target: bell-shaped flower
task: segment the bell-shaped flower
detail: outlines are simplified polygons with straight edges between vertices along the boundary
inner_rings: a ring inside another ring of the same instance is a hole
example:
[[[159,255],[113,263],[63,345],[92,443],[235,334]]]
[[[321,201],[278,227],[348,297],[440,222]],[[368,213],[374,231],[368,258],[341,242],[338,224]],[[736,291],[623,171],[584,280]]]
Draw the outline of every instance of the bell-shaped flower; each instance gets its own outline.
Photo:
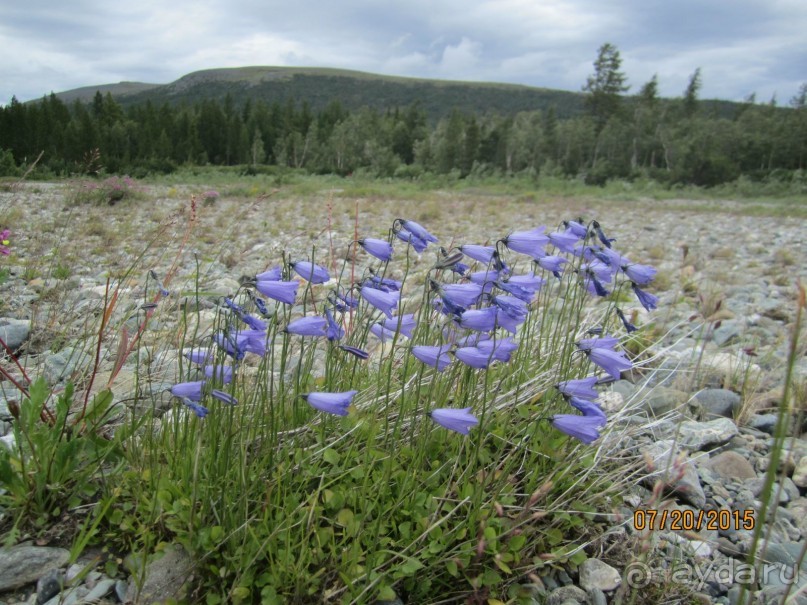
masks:
[[[376,288],[386,292],[393,291],[400,291],[402,287],[402,282],[394,279],[382,277],[377,275],[373,275],[367,280]]]
[[[469,270],[469,266],[461,262],[453,264],[450,268],[451,271],[461,276],[465,276]]]
[[[231,395],[220,390],[213,389],[210,393],[211,396],[226,404],[231,405],[236,405],[238,402],[236,398]]]
[[[470,428],[477,425],[479,423],[478,419],[471,414],[471,407],[459,409],[441,408],[432,410],[430,416],[436,423],[445,428],[465,435],[469,434]]]
[[[385,327],[379,323],[375,323],[370,326],[369,331],[375,336],[380,339],[382,343],[384,343],[394,338],[396,333],[394,329],[389,329]]]
[[[587,233],[587,227],[578,221],[563,221],[563,225],[576,236],[580,239],[586,238]]]
[[[559,278],[562,271],[562,265],[568,262],[565,258],[555,255],[547,256],[537,260],[537,264],[542,268],[552,273]]]
[[[513,232],[501,241],[511,250],[528,255],[537,260],[547,254],[544,248],[549,242],[549,238],[544,234],[546,227],[540,226],[528,231]]]
[[[202,365],[207,363],[213,360],[213,356],[212,352],[206,349],[193,349],[182,354],[190,361],[198,365]]]
[[[384,262],[387,262],[391,260],[393,253],[393,247],[388,241],[374,238],[363,238],[358,240],[358,242],[367,253]]]
[[[177,383],[170,389],[173,396],[180,398],[186,398],[192,401],[197,402],[201,400],[202,396],[202,390],[206,381],[195,381],[193,382],[189,382]]]
[[[444,371],[451,362],[451,359],[448,353],[452,345],[433,346],[419,345],[411,348],[412,355],[426,365],[436,368],[440,372]]]
[[[494,359],[491,351],[484,351],[475,346],[470,347],[460,347],[453,351],[456,358],[464,364],[476,369],[486,369]]]
[[[579,237],[569,230],[562,232],[552,232],[548,234],[548,238],[551,244],[561,251],[568,253],[573,253],[575,245],[578,243]]]
[[[615,310],[617,315],[623,324],[626,330],[629,334],[639,329],[632,323],[628,320],[624,314],[621,309],[617,308]]]
[[[225,298],[224,301],[232,310],[235,315],[243,322],[247,324],[250,328],[260,330],[266,330],[267,326],[266,322],[254,317],[246,312],[241,306],[235,303],[230,298]]]
[[[518,343],[514,342],[510,337],[482,340],[477,342],[476,347],[484,353],[490,354],[493,359],[503,362],[509,362],[512,354],[518,347]]]
[[[459,246],[462,253],[470,258],[485,264],[485,265],[490,264],[494,254],[495,248],[491,246],[473,245],[466,245]]]
[[[528,311],[528,304],[518,297],[507,295],[498,295],[491,298],[492,302],[504,313],[514,319],[523,321],[527,317]]]
[[[393,318],[392,309],[398,305],[400,297],[400,291],[387,292],[374,288],[368,285],[363,285],[360,290],[361,297],[365,300],[372,306],[384,313],[389,319]]]
[[[406,219],[400,221],[403,228],[417,237],[426,242],[438,243],[438,239],[417,222],[410,220],[405,220]]]
[[[223,384],[227,384],[231,382],[233,377],[233,370],[232,366],[226,365],[206,365],[203,370],[206,377],[220,382]]]
[[[621,267],[626,276],[635,284],[638,286],[645,286],[651,283],[655,278],[658,269],[648,265],[634,264],[629,264],[621,266]]]
[[[282,280],[282,267],[276,266],[265,271],[255,276],[255,281],[278,281]]]
[[[328,282],[330,278],[328,271],[323,267],[308,261],[298,261],[290,263],[293,270],[301,277],[313,284],[320,284]]]
[[[632,364],[623,351],[618,352],[607,348],[595,348],[585,351],[591,361],[604,370],[615,380],[620,380],[621,372],[631,369]]]
[[[467,308],[477,303],[483,292],[483,286],[475,283],[468,283],[464,284],[450,284],[437,286],[444,300],[448,297],[454,305]]]
[[[310,316],[297,319],[289,323],[286,327],[284,331],[290,334],[302,336],[310,336],[315,337],[326,336],[328,328],[328,322],[326,318],[315,316]]]
[[[590,416],[589,417],[570,414],[557,414],[552,417],[552,424],[555,428],[568,435],[578,439],[584,443],[589,444],[598,439],[600,435],[599,430],[602,426],[602,419]]]
[[[600,225],[597,221],[592,221],[592,225],[598,237],[602,243],[606,248],[611,248],[611,242],[615,241],[615,239],[606,237]]]
[[[347,416],[348,410],[353,398],[358,391],[353,390],[344,392],[330,393],[313,392],[301,396],[307,401],[307,403],[318,410],[341,416]]]
[[[243,345],[245,340],[243,340],[239,343],[238,339],[229,333],[222,332],[218,332],[212,336],[213,341],[228,355],[239,361],[244,358],[246,351]]]
[[[395,316],[390,319],[384,320],[381,325],[386,329],[394,332],[398,331],[407,338],[411,338],[414,329],[417,323],[414,314],[406,314],[402,316]]]
[[[586,417],[600,418],[603,426],[606,425],[607,417],[598,404],[590,400],[576,397],[570,397],[569,400],[570,405],[582,413]]]
[[[339,340],[344,336],[345,332],[343,328],[335,321],[330,309],[326,308],[325,311],[327,321],[326,338],[330,341]]]
[[[596,348],[614,349],[619,342],[618,337],[608,336],[601,336],[596,338],[592,338],[580,339],[575,343],[579,350],[586,352]]]
[[[267,337],[267,333],[262,330],[249,329],[238,332],[236,339],[238,346],[246,352],[251,352],[262,357],[266,354]]]
[[[445,315],[454,315],[458,317],[466,310],[465,308],[457,305],[449,298],[435,298],[432,303],[433,307]]]
[[[634,283],[632,283],[632,288],[637,297],[639,301],[645,309],[649,311],[657,308],[658,298],[654,295],[650,293],[646,292],[642,290]]]
[[[285,304],[293,305],[295,301],[297,292],[300,282],[296,281],[292,281],[258,280],[255,285],[256,289],[264,295],[272,299]]]
[[[468,310],[462,313],[459,318],[454,320],[463,328],[481,332],[489,332],[495,329],[498,309],[495,307],[487,307],[487,308],[476,310]]]
[[[559,382],[555,386],[565,397],[574,397],[582,399],[594,400],[599,397],[599,393],[594,388],[598,381],[598,377],[594,376],[590,376],[582,379],[576,379]]]
[[[343,350],[351,354],[360,359],[365,360],[369,358],[369,353],[361,349],[347,345],[339,345],[338,348]]]
[[[183,404],[193,411],[196,416],[200,418],[204,418],[209,412],[208,408],[196,402],[191,399],[186,397],[182,397],[181,400]]]
[[[349,294],[344,294],[337,292],[332,292],[328,297],[328,299],[335,307],[340,312],[344,313],[353,308],[357,308],[359,304],[359,300]]]
[[[401,240],[410,244],[418,254],[422,253],[428,246],[428,242],[422,239],[413,233],[403,228],[395,232],[396,237]]]

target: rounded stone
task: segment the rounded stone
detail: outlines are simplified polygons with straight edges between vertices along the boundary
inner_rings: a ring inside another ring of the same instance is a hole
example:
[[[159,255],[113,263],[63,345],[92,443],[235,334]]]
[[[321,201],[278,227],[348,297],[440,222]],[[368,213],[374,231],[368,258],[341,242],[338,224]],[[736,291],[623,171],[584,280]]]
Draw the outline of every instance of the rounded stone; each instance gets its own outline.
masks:
[[[580,567],[580,584],[583,589],[588,590],[597,589],[606,592],[614,590],[621,584],[621,575],[616,569],[605,563],[597,559],[587,559]]]
[[[756,474],[752,465],[741,455],[733,451],[724,451],[711,458],[705,465],[709,470],[723,478],[731,478],[743,480],[755,478]]]

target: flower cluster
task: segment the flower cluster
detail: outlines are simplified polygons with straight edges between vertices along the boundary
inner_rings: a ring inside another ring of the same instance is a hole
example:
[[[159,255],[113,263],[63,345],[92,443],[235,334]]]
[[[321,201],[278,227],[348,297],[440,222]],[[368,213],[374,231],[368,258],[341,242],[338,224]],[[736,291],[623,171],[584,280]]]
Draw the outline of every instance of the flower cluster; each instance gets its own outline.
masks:
[[[231,365],[213,362],[222,357],[204,349],[187,353],[188,359],[201,367],[206,379],[176,384],[171,392],[201,418],[210,411],[200,403],[207,396],[234,406],[235,398],[218,388],[231,382],[235,371],[248,353],[264,357],[273,338],[322,339],[328,343],[329,355],[346,354],[363,361],[372,355],[367,349],[369,334],[382,343],[402,344],[408,356],[439,374],[451,371],[457,376],[509,363],[519,352],[519,336],[528,322],[535,324],[536,299],[564,277],[595,297],[607,297],[615,288],[630,287],[646,310],[656,308],[657,298],[643,289],[654,279],[656,269],[631,262],[612,248],[613,242],[596,222],[566,221],[562,230],[548,232],[544,226],[510,233],[492,245],[469,243],[450,250],[439,248],[436,262],[428,272],[422,307],[415,313],[404,313],[401,298],[404,282],[389,277],[389,264],[395,255],[394,239],[404,242],[417,255],[439,240],[419,223],[408,219],[396,219],[387,239],[364,237],[353,243],[378,264],[347,285],[332,279],[328,269],[305,258],[268,269],[246,281],[246,297],[259,317],[231,298],[224,299],[224,307],[229,313],[226,326],[212,337],[215,344],[232,361]],[[597,403],[596,385],[618,378],[633,366],[615,336],[601,335],[594,338],[581,338],[574,344],[582,359],[573,369],[582,372],[592,366],[606,374],[564,380],[556,385],[561,395],[579,414],[556,414],[548,418],[555,428],[588,444],[597,439],[608,418]],[[346,417],[359,391],[352,389],[344,391],[306,393],[298,395],[314,410]],[[464,435],[480,423],[471,406],[426,409],[435,424]],[[302,282],[307,282],[301,299],[305,310],[309,292],[314,286],[328,289],[321,308],[292,319],[293,306],[299,303]],[[618,308],[614,310],[628,332],[637,329]],[[441,329],[418,329],[422,320]],[[354,313],[367,322],[362,330],[354,320]],[[342,384],[353,384],[343,377]]]
[[[10,245],[10,230],[7,228],[0,231],[0,254],[5,255],[10,255],[9,243]]]

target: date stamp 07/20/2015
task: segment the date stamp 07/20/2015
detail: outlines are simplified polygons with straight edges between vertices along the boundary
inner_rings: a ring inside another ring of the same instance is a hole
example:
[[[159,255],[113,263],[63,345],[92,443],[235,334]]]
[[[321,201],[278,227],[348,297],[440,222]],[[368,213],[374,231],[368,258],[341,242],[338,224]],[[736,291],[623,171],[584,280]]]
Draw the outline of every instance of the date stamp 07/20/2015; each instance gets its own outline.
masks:
[[[650,509],[636,509],[633,514],[633,525],[637,531],[654,530],[690,531],[711,530],[723,531],[734,530],[753,530],[755,526],[755,520],[754,511],[749,509],[743,510],[717,509],[710,510]]]

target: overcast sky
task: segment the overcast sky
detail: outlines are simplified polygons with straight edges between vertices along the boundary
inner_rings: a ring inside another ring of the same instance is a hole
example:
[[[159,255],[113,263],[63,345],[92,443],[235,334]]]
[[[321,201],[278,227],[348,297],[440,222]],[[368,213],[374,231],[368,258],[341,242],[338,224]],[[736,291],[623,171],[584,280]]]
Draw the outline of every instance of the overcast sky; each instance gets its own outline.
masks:
[[[335,67],[393,75],[447,79],[504,82],[579,91],[590,73],[599,45],[609,41],[619,49],[632,94],[657,73],[662,96],[680,96],[696,67],[702,71],[701,97],[741,100],[753,92],[760,103],[775,97],[785,105],[807,78],[807,0],[456,0],[409,0],[391,3],[371,0],[299,0],[295,2],[268,0],[129,0],[6,0],[0,3],[0,104],[7,104],[13,95],[23,101],[82,86],[131,81],[167,83],[193,71],[209,68],[257,65]]]

